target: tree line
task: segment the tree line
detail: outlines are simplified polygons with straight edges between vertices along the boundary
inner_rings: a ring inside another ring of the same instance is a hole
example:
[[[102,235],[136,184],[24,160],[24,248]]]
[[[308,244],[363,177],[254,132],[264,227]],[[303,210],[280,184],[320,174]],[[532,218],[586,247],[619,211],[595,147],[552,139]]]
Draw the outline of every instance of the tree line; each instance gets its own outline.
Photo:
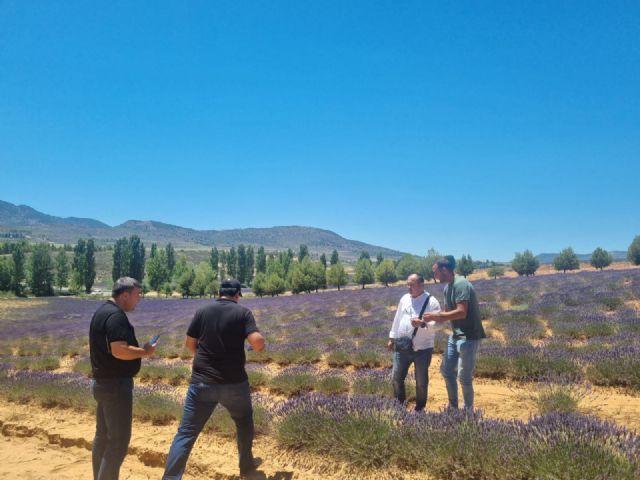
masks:
[[[70,286],[71,292],[81,292],[90,293],[94,283],[96,274],[95,259],[96,247],[92,239],[80,239],[75,246],[71,247],[72,254],[68,255],[66,246],[58,247],[47,244],[30,244],[23,240],[12,244],[0,246],[0,251],[10,251],[0,258],[0,291],[11,291],[18,296],[24,295],[27,291],[36,296],[49,296],[54,294],[54,285],[61,290]]]
[[[307,245],[300,245],[297,253],[290,249],[267,253],[263,247],[239,245],[223,251],[214,246],[209,252],[208,259],[196,265],[188,261],[184,254],[177,258],[175,249],[170,242],[163,249],[152,243],[147,260],[145,245],[137,235],[115,241],[115,245],[97,247],[92,239],[79,239],[75,245],[30,244],[24,241],[0,243],[0,291],[10,291],[19,296],[24,295],[27,291],[36,296],[54,295],[54,287],[73,293],[90,293],[96,278],[96,266],[95,253],[100,250],[113,251],[112,277],[113,281],[122,276],[131,276],[143,283],[145,291],[151,290],[170,295],[177,291],[184,297],[216,295],[222,278],[235,277],[259,296],[269,295],[274,296],[290,291],[294,294],[335,287],[339,290],[351,282],[365,287],[376,282],[388,285],[415,273],[419,273],[427,280],[434,280],[431,266],[441,255],[431,248],[425,257],[406,254],[398,260],[385,259],[379,254],[373,261],[368,252],[362,252],[350,276],[335,249],[329,258],[323,253],[318,260],[312,260]],[[493,279],[504,275],[505,265],[489,262],[476,262],[467,254],[457,260],[457,273],[466,277],[480,266],[487,267],[487,275]],[[515,254],[510,267],[520,276],[534,275],[541,264],[529,249]],[[553,268],[563,272],[580,269],[580,262],[572,248],[568,247],[553,259]],[[612,255],[602,248],[595,248],[589,261],[593,267],[602,270],[613,262]],[[640,236],[636,236],[627,250],[628,260],[635,265],[640,265]]]

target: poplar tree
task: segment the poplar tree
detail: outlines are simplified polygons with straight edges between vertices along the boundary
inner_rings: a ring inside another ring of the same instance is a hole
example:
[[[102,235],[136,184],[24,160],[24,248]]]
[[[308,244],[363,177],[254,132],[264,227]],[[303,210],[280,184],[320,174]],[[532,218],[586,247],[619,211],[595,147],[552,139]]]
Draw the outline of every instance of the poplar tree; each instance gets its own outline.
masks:
[[[246,282],[249,286],[252,283],[254,275],[255,261],[255,255],[253,246],[247,247],[246,265],[247,267]]]
[[[237,278],[241,284],[245,284],[246,286],[247,280],[247,260],[246,249],[244,244],[239,244],[237,252],[237,266],[238,264],[237,272],[238,276]]]
[[[325,270],[326,270],[327,266],[327,259],[325,254],[323,252],[320,257],[320,262]]]
[[[309,250],[307,245],[303,244],[302,243],[299,247],[298,260],[300,263],[304,258],[309,256]]]
[[[63,248],[58,254],[55,259],[56,271],[56,281],[58,288],[63,288],[68,286],[69,269],[68,260],[65,250]]]
[[[331,255],[330,260],[330,264],[333,265],[337,264],[339,261],[339,255],[336,249],[334,249]]]
[[[90,293],[95,280],[96,274],[95,251],[95,245],[93,239],[89,239],[86,243],[85,256],[84,266],[85,268],[83,278],[83,285],[86,293]]]
[[[33,249],[29,264],[30,275],[29,276],[29,286],[32,293],[36,296],[49,296],[53,295],[53,282],[54,278],[53,263],[50,253],[49,248],[46,244],[38,244]]]
[[[173,276],[174,269],[176,264],[175,251],[171,242],[169,242],[165,248],[166,259],[167,263],[167,267],[169,278]]]
[[[84,239],[79,239],[74,247],[71,272],[71,285],[74,290],[79,290],[83,288],[84,284],[84,279],[86,267],[86,243]]]
[[[260,246],[257,251],[256,258],[256,272],[262,273],[266,273],[267,258],[266,257],[265,250],[263,246]]]
[[[22,295],[23,291],[23,287],[22,283],[25,279],[25,258],[26,244],[23,242],[19,242],[14,247],[12,253],[13,266],[12,271],[11,290],[18,296]]]
[[[213,272],[216,277],[218,276],[219,272],[219,261],[220,261],[218,249],[214,246],[211,250],[210,257],[209,261]]]
[[[238,266],[236,249],[233,245],[227,254],[226,265],[227,275],[232,278],[236,278],[238,273]]]

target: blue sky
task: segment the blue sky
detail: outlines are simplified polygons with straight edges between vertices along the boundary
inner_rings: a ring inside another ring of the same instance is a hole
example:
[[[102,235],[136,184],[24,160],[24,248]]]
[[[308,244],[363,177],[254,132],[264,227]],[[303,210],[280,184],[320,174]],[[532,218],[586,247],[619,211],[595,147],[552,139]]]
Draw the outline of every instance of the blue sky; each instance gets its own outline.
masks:
[[[56,215],[92,217],[113,225],[132,219],[150,219],[200,229],[304,225],[330,229],[346,237],[422,255],[432,246],[445,253],[508,261],[516,251],[553,252],[570,245],[579,253],[597,248],[625,249],[640,230],[638,175],[640,168],[640,3],[636,1],[444,2],[312,2],[0,1],[0,199]]]

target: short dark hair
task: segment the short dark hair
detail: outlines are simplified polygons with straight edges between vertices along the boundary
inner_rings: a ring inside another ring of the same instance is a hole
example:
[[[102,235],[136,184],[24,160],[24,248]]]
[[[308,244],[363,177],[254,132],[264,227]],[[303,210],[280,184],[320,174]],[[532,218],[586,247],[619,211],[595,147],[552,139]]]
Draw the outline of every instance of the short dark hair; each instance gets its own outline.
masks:
[[[424,276],[421,274],[417,273],[413,273],[408,276],[416,276],[418,283],[424,284],[425,282]]]
[[[448,270],[452,272],[454,272],[456,265],[456,261],[454,257],[450,255],[446,255],[446,256],[439,258],[435,263],[438,267],[439,269],[443,268]]]
[[[125,292],[133,290],[135,288],[142,288],[141,284],[135,279],[131,277],[119,277],[115,282],[112,288],[112,296],[115,297]]]
[[[237,279],[228,278],[230,279],[224,279],[221,283],[219,293],[220,296],[228,296],[232,297],[239,293],[242,297],[241,284]]]

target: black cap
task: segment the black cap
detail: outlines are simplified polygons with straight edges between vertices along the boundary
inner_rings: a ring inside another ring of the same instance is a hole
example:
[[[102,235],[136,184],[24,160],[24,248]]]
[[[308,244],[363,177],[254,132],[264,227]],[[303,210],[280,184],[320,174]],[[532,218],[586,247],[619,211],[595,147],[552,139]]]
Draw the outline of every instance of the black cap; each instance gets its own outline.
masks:
[[[223,279],[220,285],[220,295],[234,295],[239,292],[242,297],[241,284],[238,280],[234,279]]]

